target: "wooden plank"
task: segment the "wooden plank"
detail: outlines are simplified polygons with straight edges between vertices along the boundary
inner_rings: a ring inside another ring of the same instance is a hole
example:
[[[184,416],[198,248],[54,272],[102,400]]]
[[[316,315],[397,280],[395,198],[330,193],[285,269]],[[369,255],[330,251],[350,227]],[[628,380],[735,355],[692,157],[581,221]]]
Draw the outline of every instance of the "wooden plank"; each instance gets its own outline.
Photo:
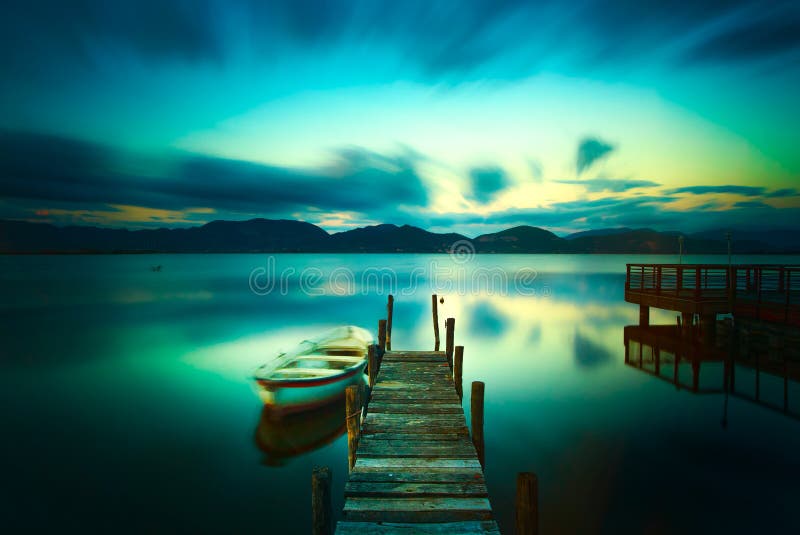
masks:
[[[355,467],[366,468],[408,468],[412,467],[419,468],[461,468],[480,469],[481,465],[477,459],[421,459],[399,458],[394,459],[376,458],[358,458]]]
[[[396,482],[419,483],[462,483],[467,482],[484,483],[484,478],[482,472],[478,470],[468,469],[438,468],[405,468],[401,470],[386,471],[381,469],[356,467],[350,475],[349,482]]]
[[[432,483],[390,482],[359,482],[349,481],[345,487],[345,497],[387,497],[391,498],[406,497],[488,497],[488,492],[485,483],[473,481],[462,482]]]
[[[344,521],[337,524],[336,535],[390,535],[409,534],[434,535],[440,534],[489,535],[499,535],[500,531],[495,521],[474,521],[431,523],[395,523],[383,522],[379,523],[363,522],[352,522]]]
[[[429,413],[446,414],[459,414],[463,412],[463,408],[459,404],[447,403],[427,404],[429,403],[405,403],[397,404],[378,401],[369,403],[369,412],[374,413],[411,414],[425,414]]]
[[[428,497],[424,498],[347,498],[342,515],[349,521],[415,522],[438,522],[460,520],[490,520],[492,515],[490,504],[488,498],[475,498]]]
[[[373,432],[362,429],[361,437],[373,440],[414,440],[437,441],[443,442],[464,440],[469,434],[465,432],[443,432],[437,429],[431,431],[427,433],[406,433],[393,431],[389,432]]]

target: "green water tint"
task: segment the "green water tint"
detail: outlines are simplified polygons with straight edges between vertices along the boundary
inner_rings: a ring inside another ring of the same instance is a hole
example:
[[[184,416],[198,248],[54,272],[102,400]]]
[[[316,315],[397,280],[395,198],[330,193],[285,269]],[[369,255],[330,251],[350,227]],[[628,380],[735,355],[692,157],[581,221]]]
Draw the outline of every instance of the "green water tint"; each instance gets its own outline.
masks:
[[[559,533],[796,531],[800,526],[791,509],[800,499],[799,423],[736,397],[728,399],[726,430],[720,425],[724,395],[697,395],[624,365],[623,327],[638,322],[638,307],[623,302],[625,262],[676,260],[672,257],[600,256],[478,256],[466,264],[455,264],[445,255],[283,255],[275,257],[275,269],[351,270],[358,282],[345,290],[323,279],[309,296],[296,279],[266,295],[256,295],[248,285],[253,269],[267,265],[264,255],[144,255],[140,256],[0,257],[1,392],[4,436],[2,516],[6,525],[83,530],[227,532],[269,528],[277,532],[307,532],[310,524],[309,479],[314,464],[333,467],[335,511],[341,510],[347,455],[336,411],[282,422],[266,419],[251,381],[253,370],[309,336],[346,323],[374,330],[385,313],[387,287],[379,296],[377,279],[360,280],[358,276],[375,267],[397,270],[392,345],[399,349],[433,349],[430,293],[444,295],[440,319],[456,317],[456,343],[464,346],[464,382],[486,382],[486,478],[501,527],[512,529],[515,473],[532,470],[539,474],[543,531]],[[437,287],[429,269],[431,261],[468,277],[478,269],[496,269],[511,276],[523,268],[535,269],[531,295],[497,291],[498,280],[480,279],[477,288]],[[762,382],[764,397],[783,392],[782,379]],[[651,323],[675,324],[674,314],[652,310]],[[797,258],[734,258],[738,262],[798,262]],[[791,403],[800,408],[800,394],[792,384]],[[714,262],[718,258],[687,257],[683,262]]]

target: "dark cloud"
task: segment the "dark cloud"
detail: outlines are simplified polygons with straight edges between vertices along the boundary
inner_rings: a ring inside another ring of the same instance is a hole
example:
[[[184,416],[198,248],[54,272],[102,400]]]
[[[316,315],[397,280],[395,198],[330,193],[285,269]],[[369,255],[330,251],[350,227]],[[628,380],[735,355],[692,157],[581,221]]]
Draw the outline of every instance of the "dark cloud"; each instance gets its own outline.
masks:
[[[617,193],[639,188],[652,187],[660,186],[660,184],[652,181],[646,180],[611,179],[601,178],[594,178],[596,179],[578,180],[557,180],[558,183],[571,184],[584,186],[587,191],[592,192],[603,192],[605,191]]]
[[[506,174],[500,167],[483,167],[470,170],[470,177],[472,181],[472,191],[475,199],[483,203],[487,202],[506,186],[508,182]]]
[[[614,146],[595,138],[586,138],[580,142],[577,149],[576,166],[579,175],[597,161],[605,157],[614,150]]]
[[[739,201],[741,202],[736,202],[733,206],[736,208],[770,208],[770,206],[760,201]]]
[[[162,168],[170,169],[154,176],[130,174],[114,163],[120,157],[119,153],[101,146],[58,137],[5,131],[0,133],[0,197],[63,202],[121,204],[176,210],[192,207],[207,207],[221,210],[268,214],[313,207],[326,210],[367,212],[384,210],[391,216],[400,205],[421,206],[427,205],[427,193],[415,169],[413,156],[387,156],[356,148],[342,149],[333,165],[325,169],[300,170],[176,152]]]
[[[699,185],[697,186],[689,186],[672,189],[666,192],[670,194],[680,194],[685,193],[698,195],[707,194],[735,194],[754,197],[764,195],[766,191],[765,187],[732,185]]]
[[[776,198],[780,198],[800,196],[800,190],[793,188],[784,188],[782,189],[774,190],[767,193],[765,197]]]
[[[41,76],[45,73],[73,74],[76,67],[92,68],[96,54],[115,49],[127,50],[150,62],[179,61],[224,63],[237,50],[247,50],[250,56],[266,62],[290,49],[354,44],[363,49],[389,50],[417,66],[423,78],[459,80],[487,77],[502,79],[531,76],[553,57],[582,69],[640,58],[653,58],[653,52],[668,51],[660,56],[681,61],[727,62],[781,56],[798,49],[800,17],[798,3],[785,0],[764,4],[755,0],[721,0],[659,4],[623,0],[612,2],[593,0],[570,6],[556,1],[490,0],[429,2],[421,0],[399,2],[364,0],[125,0],[111,2],[104,0],[6,0],[0,20],[0,44],[6,52],[0,60],[4,76]]]

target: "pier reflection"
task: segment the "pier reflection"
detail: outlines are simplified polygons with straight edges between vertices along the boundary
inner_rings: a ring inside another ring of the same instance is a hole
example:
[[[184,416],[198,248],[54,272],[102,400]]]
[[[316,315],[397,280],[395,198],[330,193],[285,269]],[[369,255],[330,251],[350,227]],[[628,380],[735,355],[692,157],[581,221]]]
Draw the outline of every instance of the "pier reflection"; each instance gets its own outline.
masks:
[[[265,406],[262,410],[255,434],[255,444],[264,453],[263,464],[270,466],[281,466],[292,458],[318,449],[331,443],[345,432],[345,412],[344,397],[332,403],[312,410],[288,414],[281,414]]]
[[[729,319],[717,323],[714,339],[710,339],[695,328],[677,325],[644,326],[632,325],[624,327],[625,365],[695,394],[724,394],[745,400],[795,419],[800,419],[800,344],[796,331],[767,325],[742,324],[735,328]]]

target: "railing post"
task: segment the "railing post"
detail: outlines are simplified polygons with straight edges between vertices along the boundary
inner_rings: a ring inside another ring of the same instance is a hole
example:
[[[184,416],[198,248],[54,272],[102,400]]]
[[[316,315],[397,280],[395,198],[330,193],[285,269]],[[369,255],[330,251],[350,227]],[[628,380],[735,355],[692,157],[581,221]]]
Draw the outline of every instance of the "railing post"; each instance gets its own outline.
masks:
[[[389,294],[387,304],[387,316],[386,339],[386,348],[391,352],[391,336],[392,328],[393,312],[393,308],[394,298],[392,294]]]
[[[474,445],[482,468],[485,468],[485,454],[484,431],[483,425],[484,419],[484,399],[485,383],[478,381],[473,381],[471,387],[471,428],[472,440]]]
[[[360,397],[359,386],[353,385],[347,387],[345,392],[346,404],[346,423],[348,438],[348,467],[351,472],[356,462],[356,453],[359,439],[360,429],[361,409],[359,397]]]
[[[538,480],[536,474],[529,472],[526,472],[517,474],[516,513],[516,535],[538,535],[539,531],[538,506]]]
[[[631,267],[631,264],[627,264],[626,267],[626,277],[625,290],[630,290]]]
[[[378,344],[382,355],[386,349],[386,335],[387,333],[386,329],[387,325],[387,320],[380,318],[378,328]]]
[[[370,344],[368,348],[368,371],[369,385],[371,389],[376,381],[378,370],[378,352],[377,350],[378,346],[374,344]]]
[[[446,318],[446,354],[448,363],[452,371],[453,363],[454,339],[454,334],[455,318]]]
[[[701,267],[699,266],[695,266],[695,294],[696,298],[699,298],[701,293],[700,288],[701,290]]]
[[[312,535],[330,535],[332,531],[331,481],[331,471],[329,467],[314,467],[312,471]]]
[[[435,342],[435,346],[434,351],[439,351],[440,347],[439,327],[438,318],[438,297],[435,293],[432,296],[432,307],[433,325]]]
[[[455,348],[453,370],[453,379],[455,388],[460,400],[463,400],[463,356],[464,346],[456,346]]]
[[[683,283],[683,270],[682,266],[677,268],[676,290],[676,295],[679,294],[682,289]]]

